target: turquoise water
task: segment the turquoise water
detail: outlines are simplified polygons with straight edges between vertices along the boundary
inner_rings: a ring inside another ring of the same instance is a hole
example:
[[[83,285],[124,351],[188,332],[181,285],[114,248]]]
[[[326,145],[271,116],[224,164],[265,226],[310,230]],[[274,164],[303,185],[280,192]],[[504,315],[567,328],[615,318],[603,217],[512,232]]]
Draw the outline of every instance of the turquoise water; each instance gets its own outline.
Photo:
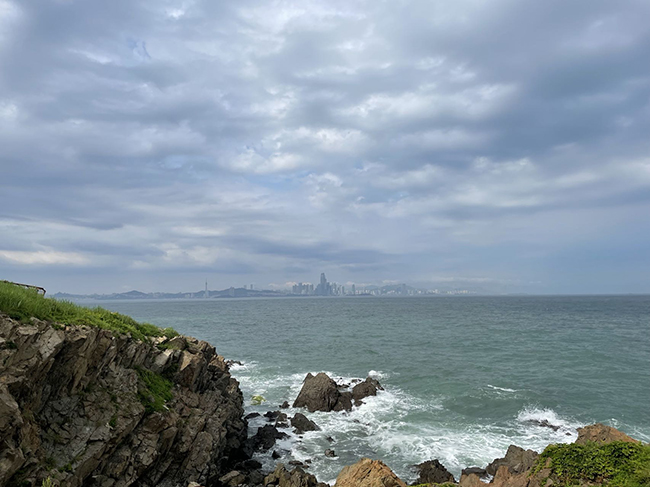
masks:
[[[510,443],[539,450],[551,442],[574,441],[577,427],[598,421],[614,426],[640,439],[650,442],[650,296],[584,296],[576,297],[538,297],[312,298],[102,302],[103,306],[161,326],[172,326],[182,333],[209,341],[227,358],[241,360],[245,365],[233,367],[232,373],[239,379],[250,411],[274,410],[283,400],[294,401],[306,373],[324,371],[344,381],[373,375],[387,390],[350,413],[308,413],[324,430],[281,441],[277,448],[286,456],[280,461],[313,459],[311,470],[322,481],[332,481],[343,466],[366,456],[382,459],[406,480],[415,476],[409,465],[436,457],[456,475],[466,466],[482,466],[503,454]],[[267,402],[261,406],[250,406],[251,395],[263,395]],[[534,423],[545,419],[560,429],[556,431]],[[333,459],[322,456],[326,448],[334,449],[339,457]],[[268,454],[260,459],[270,466]],[[330,444],[325,437],[332,436],[336,441]],[[253,421],[251,431],[262,423]]]

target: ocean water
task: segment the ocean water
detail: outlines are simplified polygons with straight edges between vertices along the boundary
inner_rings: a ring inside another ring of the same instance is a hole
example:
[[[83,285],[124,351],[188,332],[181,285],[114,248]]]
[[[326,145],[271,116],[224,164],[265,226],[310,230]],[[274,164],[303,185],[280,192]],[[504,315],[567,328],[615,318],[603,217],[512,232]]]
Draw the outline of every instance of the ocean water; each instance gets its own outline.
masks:
[[[307,373],[325,372],[338,381],[350,382],[354,378],[376,377],[386,389],[349,413],[305,413],[323,429],[298,437],[288,430],[289,438],[275,445],[283,461],[312,459],[310,470],[322,481],[332,482],[343,466],[356,462],[362,456],[381,459],[406,481],[415,479],[414,464],[437,457],[457,478],[462,467],[483,466],[504,453],[510,443],[540,451],[549,443],[574,441],[577,427],[596,422],[612,425],[643,441],[650,441],[650,296],[507,297],[299,298],[102,302],[103,306],[161,326],[174,326],[179,332],[209,341],[224,357],[242,361],[244,365],[232,367],[232,374],[239,380],[249,412],[276,410],[283,401],[293,402]],[[258,406],[251,404],[252,395],[263,395],[265,402]],[[257,417],[250,425],[251,435],[265,420]],[[259,457],[268,468],[274,463],[269,453]],[[335,449],[337,458],[324,457],[324,449]],[[543,420],[559,428],[553,429],[538,425]]]

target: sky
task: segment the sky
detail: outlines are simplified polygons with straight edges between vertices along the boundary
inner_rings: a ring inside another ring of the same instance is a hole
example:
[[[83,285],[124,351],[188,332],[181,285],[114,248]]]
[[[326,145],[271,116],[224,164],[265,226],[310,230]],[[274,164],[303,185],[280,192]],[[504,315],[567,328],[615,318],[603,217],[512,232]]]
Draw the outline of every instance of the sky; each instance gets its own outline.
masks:
[[[650,287],[650,7],[649,1],[407,0],[221,2],[198,0],[0,0],[0,278],[43,286],[50,292],[192,291],[202,289],[207,278],[211,289],[248,285],[278,289],[294,282],[317,282],[322,271],[330,281],[357,285],[401,282],[427,288],[465,288],[493,292],[560,293],[649,293]]]

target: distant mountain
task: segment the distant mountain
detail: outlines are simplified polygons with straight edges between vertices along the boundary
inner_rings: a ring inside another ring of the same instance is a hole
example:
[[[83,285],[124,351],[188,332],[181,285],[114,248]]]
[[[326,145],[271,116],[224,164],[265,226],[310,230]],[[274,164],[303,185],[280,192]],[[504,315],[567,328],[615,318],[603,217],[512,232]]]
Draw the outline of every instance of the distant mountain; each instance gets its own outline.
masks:
[[[93,294],[87,295],[64,293],[57,293],[52,296],[56,299],[65,300],[84,300],[88,299],[99,300],[119,300],[142,299],[191,299],[206,298],[204,290],[195,292],[179,293],[164,293],[160,292],[150,293],[145,293],[137,290],[133,290],[128,292],[107,294]],[[223,290],[212,291],[208,291],[208,298],[247,297],[269,297],[286,296],[286,293],[269,290],[255,290],[231,287]]]

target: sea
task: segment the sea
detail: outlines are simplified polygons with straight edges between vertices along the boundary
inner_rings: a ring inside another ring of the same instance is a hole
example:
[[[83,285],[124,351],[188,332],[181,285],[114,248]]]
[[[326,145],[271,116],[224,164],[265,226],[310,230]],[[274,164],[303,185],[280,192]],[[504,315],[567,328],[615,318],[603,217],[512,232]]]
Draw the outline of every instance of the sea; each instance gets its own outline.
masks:
[[[274,446],[282,462],[312,460],[308,470],[324,482],[333,482],[342,468],[364,457],[382,460],[407,482],[417,477],[413,465],[436,458],[457,477],[464,467],[483,466],[503,455],[510,444],[541,451],[549,444],[575,441],[578,427],[597,422],[608,424],[646,442],[650,441],[650,296],[503,296],[355,297],[333,298],[320,297],[118,301],[101,301],[100,306],[207,341],[228,359],[242,361],[230,369],[243,391],[247,412],[275,411],[283,401],[294,402],[306,373],[325,372],[338,382],[347,383],[370,376],[379,380],[384,389],[350,412],[309,412],[292,408],[285,410],[290,416],[299,410],[318,424],[321,430],[299,436],[286,429],[287,437]],[[248,428],[251,435],[267,421],[263,416],[252,419]],[[270,451],[256,456],[269,469],[275,464]],[[335,450],[336,458],[324,456],[325,449]],[[262,396],[263,402],[256,405],[253,396]]]

